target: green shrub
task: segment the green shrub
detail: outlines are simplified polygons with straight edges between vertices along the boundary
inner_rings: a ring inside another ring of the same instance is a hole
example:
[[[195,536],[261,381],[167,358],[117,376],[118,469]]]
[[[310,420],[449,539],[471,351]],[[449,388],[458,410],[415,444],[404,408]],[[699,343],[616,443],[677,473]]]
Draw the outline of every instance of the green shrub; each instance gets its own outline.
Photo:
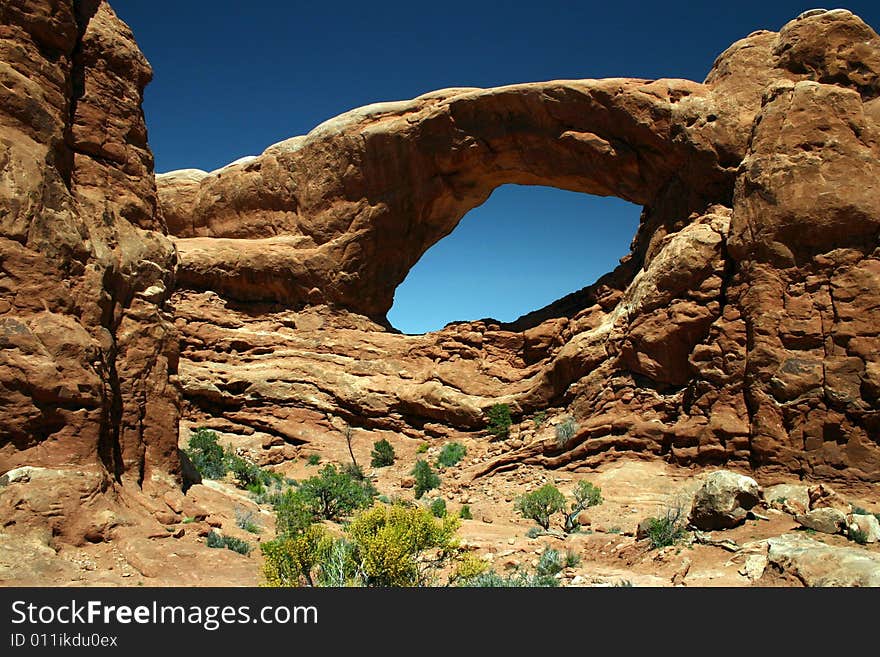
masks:
[[[212,530],[206,537],[206,545],[210,548],[226,548],[240,554],[247,555],[251,552],[252,548],[251,544],[243,540],[230,536],[221,535]]]
[[[385,439],[383,439],[375,442],[371,454],[371,467],[377,468],[391,466],[395,461],[395,453],[392,445]]]
[[[422,454],[427,452],[429,447],[429,445],[427,442],[423,442],[418,445],[416,452],[418,454]]]
[[[534,520],[545,530],[549,529],[550,516],[564,509],[565,499],[556,487],[548,483],[540,488],[517,499],[515,509],[525,518]]]
[[[319,474],[301,482],[296,489],[289,489],[282,494],[276,505],[276,534],[280,536],[296,536],[304,531],[317,520],[325,519],[335,521],[349,515],[356,510],[369,507],[378,493],[369,481],[359,481],[346,472],[337,470],[333,464],[327,464]]]
[[[318,465],[320,461],[320,456],[317,454],[310,454],[307,458],[307,463],[310,465],[315,466],[313,465]]]
[[[359,481],[346,472],[337,470],[333,463],[323,467],[319,474],[301,482],[294,495],[299,496],[317,519],[337,520],[350,514],[357,509],[369,507],[378,493],[369,481]]]
[[[357,481],[366,481],[366,475],[361,467],[357,464],[353,462],[349,462],[342,467],[342,471],[353,479]]]
[[[510,410],[508,404],[495,404],[487,410],[488,430],[496,439],[506,439],[509,435],[509,431],[512,421]]]
[[[415,478],[414,490],[416,499],[420,499],[427,491],[440,487],[440,478],[433,470],[427,461],[420,459],[417,460],[411,473]]]
[[[668,507],[660,517],[653,517],[648,519],[647,533],[652,549],[664,547],[676,544],[684,538],[686,534],[685,523],[681,506],[675,505],[671,507]]]
[[[473,516],[469,505],[465,504],[460,508],[459,513],[459,518],[468,520],[473,519]]]
[[[555,576],[564,566],[564,560],[557,550],[549,549],[543,552],[539,559],[538,565],[533,573],[520,569],[509,575],[505,576],[500,575],[493,570],[486,571],[469,578],[465,578],[458,582],[457,586],[469,587],[513,588],[528,587],[557,587],[559,583]]]
[[[269,586],[297,586],[303,583],[322,586],[424,586],[433,584],[444,570],[458,559],[460,551],[455,535],[459,521],[454,518],[435,519],[427,509],[401,505],[386,506],[381,504],[357,513],[345,530],[345,537],[331,539],[320,525],[312,525],[296,536],[280,538],[261,545],[264,555],[263,575]]]
[[[581,562],[581,558],[578,554],[570,549],[566,551],[564,563],[565,568],[574,568],[578,566]]]
[[[577,431],[578,426],[574,419],[570,417],[566,417],[561,423],[556,426],[555,433],[558,447],[564,447],[572,437],[573,438]]]
[[[532,417],[536,429],[540,428],[547,419],[547,410],[543,410],[535,413]]]
[[[240,528],[251,533],[257,534],[261,531],[259,526],[255,521],[254,513],[250,510],[245,509],[241,507],[236,507],[235,509],[236,525]]]
[[[200,428],[192,433],[188,442],[188,446],[184,451],[203,478],[211,479],[220,479],[228,472],[226,451],[218,444],[218,437],[216,433],[205,428]]]
[[[847,532],[847,537],[851,540],[855,542],[860,545],[866,545],[868,541],[868,533],[862,530],[857,527],[850,527]]]
[[[533,526],[528,529],[526,533],[526,536],[531,539],[537,538],[545,533],[544,530],[537,526]]]
[[[430,510],[433,516],[437,518],[443,518],[447,515],[447,510],[445,500],[442,498],[435,498],[430,505]]]
[[[570,533],[579,529],[578,516],[582,511],[590,507],[598,505],[602,502],[601,489],[586,481],[581,480],[576,486],[573,492],[575,500],[571,505],[569,512],[565,514],[564,526],[563,526],[565,533]]]
[[[466,448],[461,444],[457,442],[453,442],[443,445],[437,459],[437,463],[438,467],[450,467],[455,465],[466,455]]]

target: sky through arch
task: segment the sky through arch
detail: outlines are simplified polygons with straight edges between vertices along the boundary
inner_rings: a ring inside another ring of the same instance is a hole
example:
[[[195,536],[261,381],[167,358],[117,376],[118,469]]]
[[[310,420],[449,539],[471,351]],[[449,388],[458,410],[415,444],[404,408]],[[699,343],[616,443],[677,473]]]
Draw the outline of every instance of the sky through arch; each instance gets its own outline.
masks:
[[[468,212],[453,232],[427,251],[396,290],[394,304],[388,316],[391,325],[405,333],[416,334],[440,329],[449,322],[490,317],[505,322],[542,307],[593,282],[616,266],[626,253],[638,226],[641,207],[613,197],[599,197],[547,187],[512,185],[498,187],[484,204]]]

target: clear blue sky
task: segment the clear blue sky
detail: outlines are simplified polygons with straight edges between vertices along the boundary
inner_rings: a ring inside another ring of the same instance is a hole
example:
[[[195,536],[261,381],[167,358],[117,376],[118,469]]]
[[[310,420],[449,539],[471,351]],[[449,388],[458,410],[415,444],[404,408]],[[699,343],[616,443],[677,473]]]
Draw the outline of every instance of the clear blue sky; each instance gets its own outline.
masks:
[[[145,95],[145,113],[157,171],[193,167],[211,170],[288,137],[305,133],[327,118],[368,103],[411,98],[431,90],[454,86],[486,87],[552,79],[616,77],[681,77],[702,81],[716,56],[729,44],[757,29],[776,29],[815,3],[782,1],[694,2],[600,2],[447,0],[440,2],[318,2],[251,0],[109,0],[121,18],[129,24],[156,74]],[[449,321],[487,317],[508,321],[588,284],[612,268],[627,249],[638,222],[639,208],[615,199],[603,199],[544,188],[504,186],[465,218],[456,230],[427,253],[398,289],[389,320],[403,331],[416,333],[439,328]],[[880,2],[863,0],[845,5],[877,29],[880,25]]]

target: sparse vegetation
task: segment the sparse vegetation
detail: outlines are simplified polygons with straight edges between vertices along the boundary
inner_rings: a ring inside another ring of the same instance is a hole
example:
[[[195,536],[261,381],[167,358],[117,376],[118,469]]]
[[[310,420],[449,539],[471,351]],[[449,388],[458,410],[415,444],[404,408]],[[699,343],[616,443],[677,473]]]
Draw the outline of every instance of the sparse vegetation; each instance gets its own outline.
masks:
[[[202,476],[208,479],[222,479],[229,471],[233,474],[239,487],[258,495],[263,493],[266,487],[282,478],[280,474],[262,468],[230,450],[219,445],[217,433],[205,428],[200,428],[193,432],[184,451]]]
[[[382,439],[374,443],[371,453],[371,467],[377,468],[390,466],[394,464],[396,457],[393,447],[386,439]]]
[[[461,443],[455,442],[444,444],[437,458],[437,467],[450,467],[455,465],[466,455],[466,449]]]
[[[526,533],[526,536],[531,539],[536,538],[544,534],[544,530],[537,526],[533,526],[528,529]]]
[[[578,425],[572,417],[566,417],[561,423],[556,426],[555,433],[557,444],[558,447],[562,448],[573,438],[577,431]]]
[[[346,528],[344,537],[332,539],[320,525],[311,525],[295,536],[285,537],[260,545],[265,557],[263,572],[268,586],[296,586],[303,583],[322,586],[423,586],[433,584],[444,569],[458,559],[460,551],[455,535],[459,520],[449,516],[441,520],[434,518],[427,509],[402,505],[387,506],[380,504],[357,513]]]
[[[260,526],[255,521],[255,516],[253,511],[238,506],[235,510],[236,525],[240,528],[250,533],[257,534],[261,531]]]
[[[252,548],[251,544],[241,539],[230,536],[222,535],[212,530],[206,537],[206,545],[210,548],[225,548],[246,556],[251,552]]]
[[[575,500],[571,505],[569,512],[565,514],[564,524],[563,529],[567,534],[579,529],[578,517],[581,512],[588,508],[602,503],[601,489],[589,482],[582,480],[576,486],[573,492]]]
[[[320,456],[317,454],[311,454],[307,456],[307,463],[312,466],[317,465],[320,463]]]
[[[460,508],[459,513],[459,518],[467,520],[474,519],[469,505],[465,504]]]
[[[416,452],[418,454],[423,454],[427,452],[429,447],[429,445],[427,442],[423,442],[418,445]]]
[[[857,527],[850,526],[847,532],[847,537],[851,540],[855,542],[860,545],[866,545],[868,541],[868,533],[862,530]]]
[[[681,504],[676,503],[667,507],[659,517],[653,517],[648,519],[647,533],[652,549],[673,545],[681,541],[686,536],[685,522],[683,515],[683,508]]]
[[[216,433],[205,428],[199,428],[190,435],[188,446],[184,451],[203,478],[220,479],[228,472],[227,453],[218,442],[218,437]]]
[[[301,482],[297,488],[287,490],[276,505],[276,533],[280,536],[293,536],[299,534],[315,521],[324,519],[336,521],[351,514],[358,509],[367,508],[372,504],[377,492],[369,481],[360,481],[343,471],[337,470],[334,464],[328,464],[315,476]]]
[[[440,478],[432,468],[428,462],[422,459],[417,460],[411,473],[415,478],[414,490],[416,499],[420,499],[427,491],[440,487]]]
[[[525,518],[534,520],[545,530],[549,529],[550,517],[555,513],[564,510],[565,500],[562,494],[556,487],[549,483],[532,492],[525,494],[516,500],[515,509]]]
[[[509,436],[509,432],[512,421],[509,405],[505,404],[495,404],[488,409],[487,413],[488,425],[487,430],[497,439],[505,439]]]
[[[539,429],[547,419],[547,410],[543,410],[535,413],[532,417],[536,429]]]
[[[434,517],[438,518],[442,518],[446,516],[447,512],[446,504],[444,498],[437,498],[432,501],[429,508],[431,512]]]
[[[528,587],[557,587],[559,583],[555,576],[565,567],[565,560],[556,549],[547,549],[541,555],[534,572],[530,573],[526,570],[519,568],[509,575],[503,576],[492,570],[483,571],[471,577],[463,578],[457,582],[457,586],[469,587],[513,588]]]

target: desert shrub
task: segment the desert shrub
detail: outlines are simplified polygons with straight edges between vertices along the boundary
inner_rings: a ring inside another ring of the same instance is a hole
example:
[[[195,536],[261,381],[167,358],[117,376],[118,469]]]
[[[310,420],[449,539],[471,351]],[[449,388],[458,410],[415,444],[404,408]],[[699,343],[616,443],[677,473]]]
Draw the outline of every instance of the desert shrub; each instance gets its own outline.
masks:
[[[510,410],[508,404],[495,404],[488,409],[487,414],[488,424],[487,429],[495,438],[502,439],[509,437],[509,431],[512,421]]]
[[[240,554],[247,555],[251,552],[252,546],[246,541],[235,537],[222,535],[212,530],[206,537],[206,545],[210,548],[226,548]]]
[[[460,508],[459,513],[459,518],[468,520],[473,519],[473,516],[469,505],[465,504]]]
[[[560,584],[554,576],[564,568],[564,560],[557,550],[549,549],[543,552],[533,573],[523,569],[517,569],[513,573],[503,576],[492,570],[481,572],[474,576],[460,579],[456,584],[463,587],[519,588],[524,587],[556,587]]]
[[[265,486],[269,481],[270,477],[268,473],[255,464],[240,456],[230,453],[228,457],[229,470],[233,473],[237,481],[237,485],[241,488],[247,489],[256,494],[264,492]]]
[[[324,587],[335,587],[358,586],[363,584],[357,559],[358,553],[355,545],[349,540],[343,537],[335,540],[323,546],[320,553],[317,581],[318,585]]]
[[[852,505],[852,515],[872,515],[869,511],[857,505]]]
[[[551,484],[546,484],[540,488],[517,499],[514,508],[525,518],[534,520],[545,530],[549,529],[550,516],[564,509],[565,499],[556,487]]]
[[[486,572],[489,567],[487,562],[483,559],[471,554],[467,554],[458,563],[451,580],[454,583],[470,580],[479,576]]]
[[[442,568],[456,559],[458,552],[458,545],[455,535],[459,522],[457,518],[448,516],[441,520],[434,518],[425,508],[377,505],[356,515],[347,529],[347,535],[354,545],[360,569],[363,573],[365,584],[369,586],[420,586],[432,584]],[[429,552],[432,558],[425,558]]]
[[[567,416],[561,423],[556,426],[555,433],[557,444],[560,447],[565,446],[570,439],[573,438],[578,429],[577,424],[573,418]]]
[[[385,439],[374,442],[370,455],[371,457],[371,467],[385,467],[393,465],[395,461],[395,453],[392,445]]]
[[[547,410],[543,410],[535,413],[532,417],[536,429],[540,428],[547,419]]]
[[[259,526],[255,521],[255,516],[253,511],[240,507],[236,507],[235,510],[236,525],[240,528],[251,533],[257,534],[261,531]]]
[[[428,451],[429,445],[427,442],[423,442],[418,445],[418,446],[416,450],[416,453],[421,454],[425,453]]]
[[[411,473],[415,478],[414,490],[416,499],[420,499],[427,491],[440,487],[440,478],[433,470],[428,462],[422,459],[417,460]]]
[[[184,451],[203,478],[211,479],[219,479],[225,476],[228,468],[226,451],[218,444],[218,437],[216,433],[205,428],[200,428],[191,434],[188,442],[188,446]]]
[[[582,480],[576,486],[573,493],[575,499],[570,507],[570,511],[566,513],[563,528],[566,533],[572,532],[579,528],[579,524],[577,520],[579,514],[584,510],[590,507],[598,505],[602,502],[601,489],[586,481]]]
[[[315,519],[337,520],[350,514],[357,509],[369,507],[378,493],[369,481],[359,481],[346,472],[337,470],[333,464],[328,464],[315,476],[301,482],[294,495],[299,498],[312,513]]]
[[[314,466],[314,465],[318,465],[320,461],[320,456],[317,454],[309,454],[306,459],[308,464]]]
[[[206,535],[206,543],[207,547],[212,548],[221,548],[225,547],[225,543],[221,534],[218,533],[212,530]]]
[[[351,462],[342,466],[342,471],[346,474],[353,479],[357,481],[366,481],[366,475],[361,467],[357,463]]]
[[[868,541],[868,533],[856,527],[851,526],[847,531],[847,537],[851,540],[855,542],[860,545],[866,545]]]
[[[544,534],[544,530],[539,527],[535,526],[529,528],[526,533],[526,536],[531,539],[536,538]]]
[[[260,547],[264,557],[262,570],[267,586],[299,586],[304,583],[310,586],[314,585],[312,574],[313,569],[330,540],[321,525],[311,525],[295,535],[286,535],[271,541],[262,543]]]
[[[676,504],[669,507],[658,517],[648,518],[647,534],[652,549],[664,547],[676,544],[686,536],[685,522],[681,505]]]
[[[447,512],[446,504],[444,498],[435,498],[430,505],[430,510],[433,516],[437,518],[442,518],[446,516]]]
[[[578,566],[581,562],[581,558],[578,554],[570,549],[566,551],[564,562],[564,568],[574,568]]]
[[[444,444],[437,458],[437,467],[451,467],[458,463],[466,455],[466,449],[461,443],[455,442]]]

